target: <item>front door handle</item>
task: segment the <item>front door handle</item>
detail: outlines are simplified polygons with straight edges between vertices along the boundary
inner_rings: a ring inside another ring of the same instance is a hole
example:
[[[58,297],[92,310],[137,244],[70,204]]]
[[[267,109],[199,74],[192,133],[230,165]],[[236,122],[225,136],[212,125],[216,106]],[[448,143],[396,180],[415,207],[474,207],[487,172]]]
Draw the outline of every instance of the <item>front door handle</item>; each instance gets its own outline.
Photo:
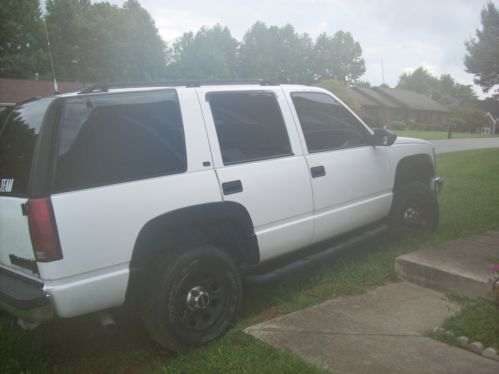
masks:
[[[242,184],[240,180],[234,180],[236,181],[231,181],[222,183],[222,188],[224,195],[228,195],[242,192],[243,190]]]
[[[309,169],[311,170],[311,174],[312,178],[315,178],[325,176],[326,174],[324,166],[316,166]]]

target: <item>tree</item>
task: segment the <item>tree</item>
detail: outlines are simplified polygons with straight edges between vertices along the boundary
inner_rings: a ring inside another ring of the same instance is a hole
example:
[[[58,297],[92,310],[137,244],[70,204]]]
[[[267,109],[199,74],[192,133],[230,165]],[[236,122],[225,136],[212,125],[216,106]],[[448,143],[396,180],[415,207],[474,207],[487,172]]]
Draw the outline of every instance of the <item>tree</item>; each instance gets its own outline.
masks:
[[[331,79],[326,79],[328,80],[323,80],[316,83],[315,85],[319,87],[323,88],[331,92],[335,95],[353,110],[357,113],[360,113],[360,105],[350,94],[347,85],[343,82],[337,80]]]
[[[451,103],[456,100],[472,100],[478,98],[470,85],[465,85],[457,83],[450,74],[444,74],[440,76],[438,88],[440,96],[438,100],[441,104],[446,105]]]
[[[203,27],[195,34],[192,32],[184,33],[173,45],[172,57],[173,61],[168,67],[168,75],[172,78],[205,79],[225,79],[236,78],[237,50],[238,44],[237,40],[233,38],[228,28],[217,24],[211,28]]]
[[[404,89],[417,92],[418,93],[427,96],[432,96],[432,92],[438,87],[438,79],[433,76],[423,67],[419,67],[411,73],[404,73],[399,77],[399,81],[396,88]]]
[[[159,79],[164,76],[166,65],[165,50],[166,46],[160,36],[152,18],[146,10],[142,8],[137,0],[128,0],[120,7],[106,3],[96,3],[92,4],[87,0],[47,0],[47,22],[52,45],[56,76],[60,79],[87,81],[133,81]]]
[[[38,0],[4,0],[0,9],[0,74],[3,75],[25,78],[33,78],[37,72],[43,77],[49,73],[48,56],[45,48],[46,44],[45,40],[44,27],[39,6]]]
[[[353,83],[366,72],[365,63],[362,57],[362,50],[360,44],[353,39],[352,35],[348,32],[338,31],[331,37],[324,33],[318,36],[313,49],[314,77],[316,81],[327,79],[335,79],[349,84]]]
[[[371,85],[369,81],[361,80],[357,80],[353,85],[356,87],[367,88],[371,88]]]
[[[494,4],[490,1],[481,12],[481,16],[482,30],[476,30],[476,37],[464,43],[468,52],[464,60],[467,72],[475,75],[474,82],[482,87],[483,92],[487,92],[491,89],[499,84],[499,13]],[[495,96],[499,96],[499,89],[495,89]]]
[[[457,83],[449,74],[444,74],[437,78],[432,75],[423,67],[419,67],[411,73],[404,73],[399,77],[399,81],[396,88],[410,90],[434,99],[444,105],[447,105],[458,100],[467,100],[476,99],[476,95],[470,85],[465,85]]]
[[[50,40],[54,66],[55,70],[55,74],[58,79],[86,80],[80,76],[89,74],[85,72],[90,68],[85,66],[81,62],[81,56],[82,52],[80,46],[81,39],[88,39],[88,35],[83,36],[82,31],[78,24],[78,20],[83,16],[84,11],[90,7],[89,3],[76,0],[47,0],[46,5],[46,15],[45,19]]]
[[[473,132],[477,132],[481,128],[490,126],[490,121],[484,111],[477,107],[472,104],[468,104],[466,105],[462,105],[452,110],[449,116],[449,124],[459,131]]]
[[[311,69],[312,41],[308,34],[298,34],[292,26],[288,24],[282,27],[274,26],[268,26],[264,23],[260,22],[256,22],[245,34],[239,50],[239,76],[243,78],[259,78],[279,82],[309,83],[312,79]]]

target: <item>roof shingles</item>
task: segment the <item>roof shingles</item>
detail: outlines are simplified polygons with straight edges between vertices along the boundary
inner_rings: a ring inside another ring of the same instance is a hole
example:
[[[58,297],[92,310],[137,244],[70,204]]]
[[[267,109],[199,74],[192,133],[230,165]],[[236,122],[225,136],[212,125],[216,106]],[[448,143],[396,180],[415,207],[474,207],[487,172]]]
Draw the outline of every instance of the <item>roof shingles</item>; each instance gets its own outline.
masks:
[[[449,112],[448,109],[437,102],[415,92],[405,90],[390,88],[379,87],[373,88],[354,87],[350,89],[351,96],[358,101],[360,105],[367,106],[375,106],[393,109],[397,109],[398,108],[422,111],[443,112]]]

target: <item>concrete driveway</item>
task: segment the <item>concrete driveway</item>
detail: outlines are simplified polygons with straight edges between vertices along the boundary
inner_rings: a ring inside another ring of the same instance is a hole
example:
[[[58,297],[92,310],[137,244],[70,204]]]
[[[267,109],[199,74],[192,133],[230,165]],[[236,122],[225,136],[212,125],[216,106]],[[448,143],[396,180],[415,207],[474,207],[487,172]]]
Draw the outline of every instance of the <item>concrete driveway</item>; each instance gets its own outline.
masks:
[[[490,148],[499,148],[499,137],[497,138],[487,138],[483,139],[479,138],[473,139],[455,139],[435,140],[431,141],[435,148],[436,153],[444,153],[460,151],[479,149]]]

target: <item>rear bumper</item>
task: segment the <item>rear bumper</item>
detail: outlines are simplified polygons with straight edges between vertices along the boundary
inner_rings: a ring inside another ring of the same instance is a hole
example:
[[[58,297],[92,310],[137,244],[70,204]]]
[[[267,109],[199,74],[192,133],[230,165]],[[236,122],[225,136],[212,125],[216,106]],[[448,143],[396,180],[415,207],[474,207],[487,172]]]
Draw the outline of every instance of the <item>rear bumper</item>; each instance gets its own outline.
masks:
[[[439,176],[435,176],[437,177],[433,177],[432,182],[432,186],[435,193],[438,193],[443,188],[444,182],[444,178]]]
[[[30,279],[0,268],[0,308],[15,316],[19,317],[31,322],[39,322],[48,320],[54,318],[54,310],[49,295],[43,291],[43,284]]]

